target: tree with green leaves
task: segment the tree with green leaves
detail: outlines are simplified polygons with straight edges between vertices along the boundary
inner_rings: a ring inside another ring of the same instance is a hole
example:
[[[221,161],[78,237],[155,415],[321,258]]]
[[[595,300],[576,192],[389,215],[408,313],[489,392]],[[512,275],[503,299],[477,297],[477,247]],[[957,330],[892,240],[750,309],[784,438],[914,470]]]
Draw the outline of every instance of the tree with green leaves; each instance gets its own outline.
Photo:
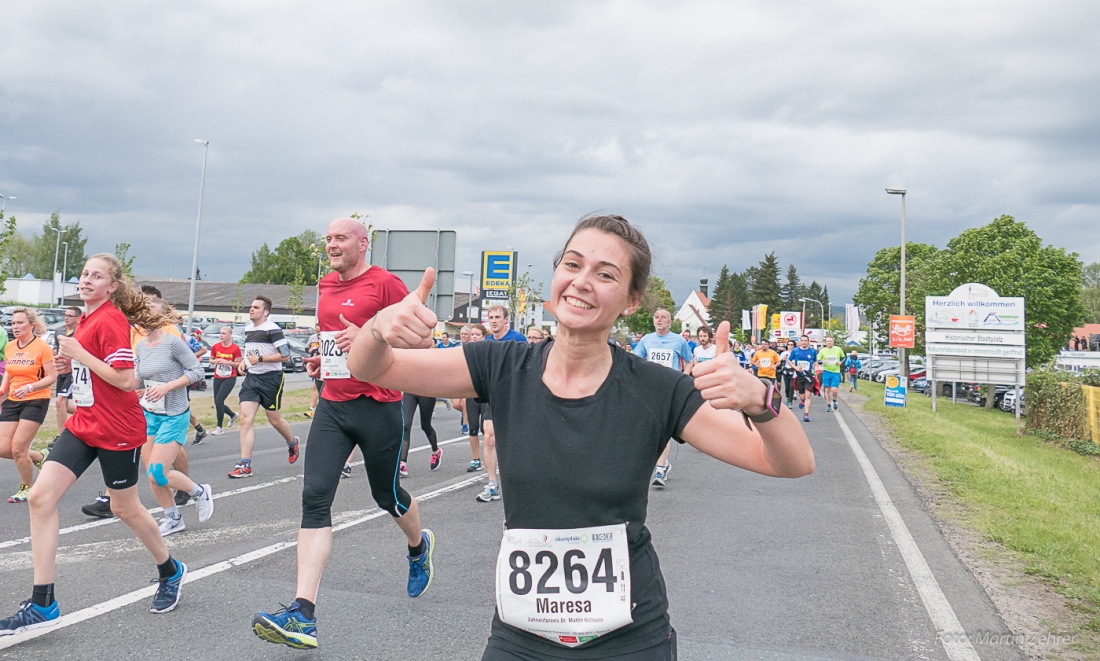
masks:
[[[299,235],[285,239],[272,251],[265,242],[252,256],[250,269],[241,279],[241,283],[262,284],[279,284],[288,285],[294,282],[300,271],[305,279],[302,283],[311,285],[316,283],[317,257],[315,248],[311,250],[311,246],[315,246],[319,238],[316,232],[308,230]]]
[[[1024,223],[1017,221],[1010,215],[1002,215],[983,227],[969,229],[949,241],[947,247],[932,264],[927,287],[929,295],[946,295],[957,286],[970,282],[987,285],[1003,297],[1025,297],[1027,365],[1033,367],[1046,363],[1065,345],[1074,328],[1084,320],[1086,312],[1082,299],[1082,265],[1076,253],[1066,253],[1065,249],[1043,244],[1041,238]],[[923,297],[920,308],[923,313]]]
[[[1084,267],[1082,271],[1083,286],[1082,293],[1082,301],[1085,308],[1085,323],[1100,323],[1100,262],[1094,262]]]
[[[62,275],[64,280],[71,275],[85,260],[86,239],[79,224],[61,225],[59,212],[54,212],[43,226],[42,232],[33,234],[29,238],[19,233],[13,234],[10,239],[0,250],[0,268],[13,277],[20,277],[30,274],[39,279],[50,280],[56,254],[58,273],[65,267],[64,257],[65,245],[68,244],[68,272]],[[58,230],[60,234],[60,244],[58,240]]]
[[[898,314],[900,294],[900,246],[891,246],[879,250],[868,265],[866,276],[860,280],[859,286],[853,299],[854,303],[862,308],[869,323],[881,334],[886,331],[890,314]],[[918,317],[918,328],[923,328],[924,296],[936,294],[930,287],[931,267],[940,252],[934,245],[906,242],[906,313]],[[917,333],[915,353],[923,351],[923,334]]]
[[[115,256],[119,261],[123,275],[128,277],[132,277],[132,267],[135,257],[128,254],[131,247],[130,243],[123,242],[123,243],[116,244],[114,252]]]
[[[663,279],[658,277],[650,277],[646,291],[642,298],[642,302],[634,314],[626,318],[626,325],[631,333],[641,331],[646,333],[655,331],[652,321],[653,312],[659,308],[665,308],[675,317],[676,305],[671,293],[667,288]],[[680,332],[677,328],[678,321],[674,319],[673,324],[673,331]]]
[[[304,293],[304,281],[306,277],[299,263],[294,279],[287,285],[288,301],[287,306],[292,316],[296,317],[301,314],[305,307],[303,295]]]
[[[708,309],[711,319],[711,323],[715,328],[723,320],[729,321],[733,329],[739,329],[741,321],[741,310],[749,308],[748,295],[748,286],[745,274],[737,272],[732,272],[724,265],[717,281],[711,300],[711,305]]]
[[[243,309],[243,288],[241,283],[237,283],[233,298],[231,299],[230,306],[234,313],[234,322],[239,322],[241,313]]]
[[[802,282],[800,277],[794,264],[790,264],[787,271],[786,277],[786,281],[782,286],[780,292],[781,305],[783,309],[792,311],[799,309],[800,302],[799,299],[802,295]]]
[[[17,224],[14,216],[6,217],[2,211],[0,211],[0,225],[2,225],[2,230],[0,230],[0,254],[5,254],[9,244],[14,238],[18,236],[16,228]],[[6,291],[4,283],[11,275],[7,270],[7,265],[0,262],[0,295]]]
[[[766,255],[764,259],[760,261],[754,272],[750,292],[750,297],[752,304],[766,304],[769,310],[778,312],[781,306],[782,299],[780,281],[780,269],[774,252]]]
[[[514,327],[523,311],[521,307],[541,304],[543,283],[535,283],[531,278],[529,271],[524,271],[509,287],[507,291],[507,307],[510,320]]]

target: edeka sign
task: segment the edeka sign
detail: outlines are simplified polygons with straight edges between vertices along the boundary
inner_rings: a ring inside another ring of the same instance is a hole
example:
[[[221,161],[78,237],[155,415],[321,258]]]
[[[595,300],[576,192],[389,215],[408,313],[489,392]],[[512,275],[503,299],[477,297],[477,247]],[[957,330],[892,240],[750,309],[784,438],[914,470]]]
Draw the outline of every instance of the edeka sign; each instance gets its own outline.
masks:
[[[906,407],[906,402],[907,390],[898,376],[888,376],[886,380],[886,386],[884,394],[884,405],[888,407]]]
[[[516,279],[515,265],[517,253],[509,251],[482,251],[482,290],[508,290]]]
[[[915,332],[915,317],[911,316],[895,315],[890,315],[889,322],[889,346],[895,348],[914,348]]]

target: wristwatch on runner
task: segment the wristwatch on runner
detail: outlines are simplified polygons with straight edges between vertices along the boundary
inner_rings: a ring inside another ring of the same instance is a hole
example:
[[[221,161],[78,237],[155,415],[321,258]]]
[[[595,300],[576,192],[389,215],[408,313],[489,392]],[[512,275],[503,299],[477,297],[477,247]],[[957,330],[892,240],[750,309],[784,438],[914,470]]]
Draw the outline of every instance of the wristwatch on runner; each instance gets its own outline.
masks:
[[[767,387],[764,403],[765,407],[764,411],[755,415],[750,415],[742,411],[743,415],[748,419],[756,423],[762,423],[770,421],[778,416],[782,408],[782,394],[776,389],[774,384],[770,382],[762,380]]]

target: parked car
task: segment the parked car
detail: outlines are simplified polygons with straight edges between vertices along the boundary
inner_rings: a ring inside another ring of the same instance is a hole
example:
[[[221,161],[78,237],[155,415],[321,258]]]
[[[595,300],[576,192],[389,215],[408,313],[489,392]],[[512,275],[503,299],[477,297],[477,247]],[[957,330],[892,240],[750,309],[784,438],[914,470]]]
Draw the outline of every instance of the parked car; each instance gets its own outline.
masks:
[[[912,380],[910,388],[914,391],[924,394],[928,388],[928,383],[926,378],[922,375],[922,376],[917,377]]]
[[[985,406],[988,396],[987,392],[988,388],[987,384],[972,388],[968,392],[968,399],[980,406]],[[999,407],[1006,393],[1010,390],[1009,386],[996,385],[994,388],[994,406]]]
[[[291,336],[286,338],[291,354],[290,360],[283,363],[284,372],[305,372],[305,368],[304,359],[309,357],[305,340]]]
[[[898,364],[896,360],[892,361],[888,359],[879,358],[863,362],[862,367],[857,374],[858,378],[868,379],[868,380],[872,378],[871,372],[876,369],[881,368],[885,365],[892,363],[894,365]]]
[[[899,371],[897,367],[894,367],[877,371],[874,376],[874,381],[880,383],[884,383],[889,376],[899,376]],[[917,377],[924,377],[926,374],[926,370],[922,367],[912,366],[909,375],[910,382]]]
[[[1000,407],[1004,412],[1014,413],[1015,409],[1016,395],[1015,389],[1011,389],[1006,392],[1001,399]],[[1021,413],[1022,415],[1026,412],[1024,403],[1023,390],[1021,389],[1020,405]]]

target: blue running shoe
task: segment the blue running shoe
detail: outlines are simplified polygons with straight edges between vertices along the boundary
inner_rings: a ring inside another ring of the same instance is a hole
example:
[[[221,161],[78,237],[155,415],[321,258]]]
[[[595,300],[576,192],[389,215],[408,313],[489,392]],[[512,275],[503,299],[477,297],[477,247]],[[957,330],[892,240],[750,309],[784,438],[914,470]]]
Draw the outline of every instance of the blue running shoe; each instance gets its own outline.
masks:
[[[407,590],[409,597],[415,598],[424,593],[431,584],[434,572],[434,567],[432,561],[435,543],[434,532],[426,528],[422,532],[422,539],[426,550],[419,556],[409,556],[409,573]]]
[[[162,580],[156,579],[159,584],[150,611],[158,614],[170,612],[178,605],[180,599],[181,587],[187,572],[187,567],[183,562],[176,560],[177,570],[172,577]]]
[[[25,631],[52,626],[58,623],[60,616],[59,606],[56,601],[48,607],[41,607],[28,600],[23,602],[15,615],[0,620],[0,636],[17,634]]]
[[[460,433],[464,435],[469,435],[469,428],[468,424],[462,424]]]
[[[290,605],[286,606],[272,614],[264,612],[257,613],[252,620],[252,629],[259,638],[268,642],[285,645],[297,649],[313,649],[318,648],[316,623],[316,619],[308,619],[301,613],[299,602],[295,601]]]

